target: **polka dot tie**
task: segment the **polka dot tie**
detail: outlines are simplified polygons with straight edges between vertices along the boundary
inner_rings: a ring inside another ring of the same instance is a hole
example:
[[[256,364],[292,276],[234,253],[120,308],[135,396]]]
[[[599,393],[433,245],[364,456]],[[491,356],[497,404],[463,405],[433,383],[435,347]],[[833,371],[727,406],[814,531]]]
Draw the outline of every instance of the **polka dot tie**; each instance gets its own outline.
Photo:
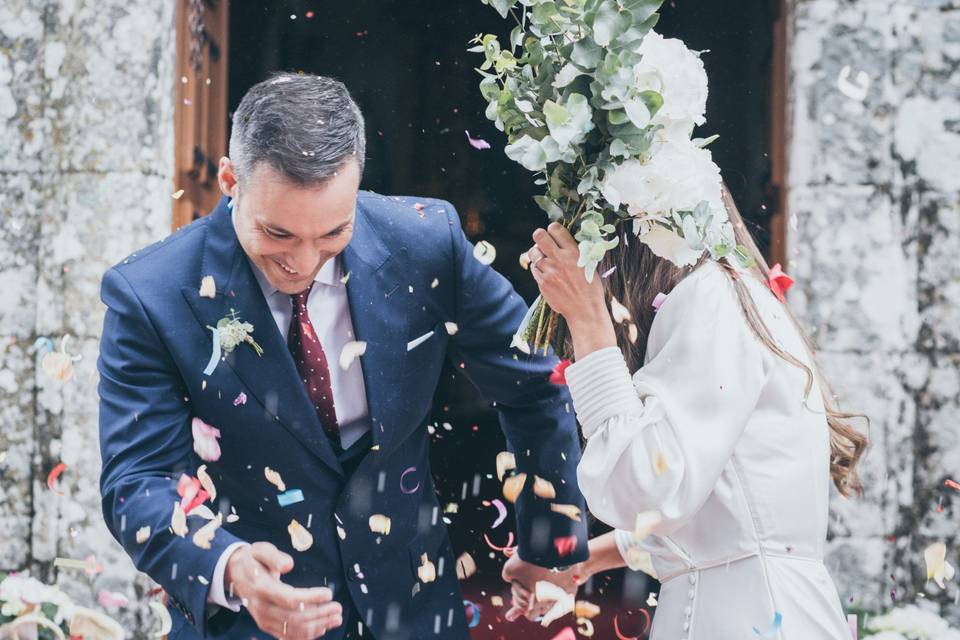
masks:
[[[307,300],[313,284],[302,292],[292,295],[293,312],[288,337],[288,346],[308,395],[314,406],[324,430],[331,438],[339,439],[339,429],[332,390],[330,373],[327,359],[309,318],[307,307]]]

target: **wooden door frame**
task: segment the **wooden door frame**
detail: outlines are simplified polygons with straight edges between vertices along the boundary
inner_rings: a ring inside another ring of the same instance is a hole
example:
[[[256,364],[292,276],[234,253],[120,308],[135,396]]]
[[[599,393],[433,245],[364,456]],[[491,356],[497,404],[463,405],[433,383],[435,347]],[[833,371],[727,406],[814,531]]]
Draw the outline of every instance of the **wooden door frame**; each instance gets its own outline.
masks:
[[[176,21],[175,138],[174,192],[184,191],[174,202],[171,223],[174,230],[204,215],[213,209],[221,195],[217,181],[217,165],[221,156],[226,155],[227,145],[229,0],[177,0]]]
[[[770,142],[769,146],[771,174],[767,197],[769,204],[773,209],[769,224],[770,240],[770,265],[780,263],[786,270],[788,261],[787,250],[787,222],[789,213],[787,209],[787,165],[789,98],[789,32],[787,27],[791,14],[791,6],[788,0],[770,0],[772,13],[775,17],[773,27],[773,46],[771,67],[770,116]]]

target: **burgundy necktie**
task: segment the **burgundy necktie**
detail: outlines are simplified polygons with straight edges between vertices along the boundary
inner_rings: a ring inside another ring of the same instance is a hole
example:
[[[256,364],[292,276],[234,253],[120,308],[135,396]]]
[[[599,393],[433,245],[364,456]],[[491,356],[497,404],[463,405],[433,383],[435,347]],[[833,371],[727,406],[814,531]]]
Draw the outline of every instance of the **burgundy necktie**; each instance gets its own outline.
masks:
[[[291,295],[293,311],[288,337],[288,345],[299,373],[309,397],[315,408],[323,428],[328,435],[338,441],[339,431],[327,359],[309,318],[307,307],[307,300],[313,284],[301,293]]]

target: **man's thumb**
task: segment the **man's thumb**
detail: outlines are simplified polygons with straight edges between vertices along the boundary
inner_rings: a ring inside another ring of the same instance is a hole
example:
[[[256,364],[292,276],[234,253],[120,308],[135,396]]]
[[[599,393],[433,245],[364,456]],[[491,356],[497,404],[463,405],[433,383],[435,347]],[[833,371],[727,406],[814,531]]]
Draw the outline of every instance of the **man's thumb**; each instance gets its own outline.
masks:
[[[259,542],[252,545],[252,552],[254,557],[260,562],[269,568],[272,572],[275,571],[281,574],[287,573],[293,568],[294,564],[293,558],[289,555],[281,551],[272,544],[263,542]]]

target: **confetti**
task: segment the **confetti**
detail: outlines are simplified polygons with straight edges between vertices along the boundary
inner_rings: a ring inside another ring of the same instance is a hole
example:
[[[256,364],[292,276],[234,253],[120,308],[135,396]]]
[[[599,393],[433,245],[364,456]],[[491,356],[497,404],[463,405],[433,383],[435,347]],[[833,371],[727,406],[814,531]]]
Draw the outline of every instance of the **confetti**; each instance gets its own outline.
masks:
[[[617,323],[622,323],[630,321],[632,317],[628,309],[619,302],[616,297],[611,297],[610,302],[612,318]]]
[[[101,590],[98,592],[97,601],[102,607],[109,608],[107,607],[121,608],[126,607],[129,603],[129,599],[124,594],[117,592],[113,592],[105,590]]]
[[[216,295],[216,287],[214,277],[211,275],[207,275],[202,278],[199,295],[206,298],[215,299]]]
[[[437,278],[433,278],[435,279],[431,282],[431,288],[434,289],[438,287],[439,285],[439,281]]]
[[[352,341],[344,345],[339,358],[339,365],[341,369],[345,371],[350,367],[357,357],[362,356],[366,351],[367,343],[363,341]]]
[[[482,264],[489,266],[495,261],[496,255],[496,249],[492,244],[484,240],[480,240],[476,245],[473,252],[474,257]]]
[[[403,471],[400,477],[400,488],[401,492],[408,495],[416,492],[420,487],[419,480],[417,483],[412,489],[405,488],[404,484],[404,480],[407,475],[415,472],[416,468],[414,467],[409,467]]]
[[[188,532],[188,528],[186,522],[186,515],[180,503],[176,502],[174,505],[171,517],[171,527],[175,535],[181,537],[185,537]]]
[[[775,612],[774,618],[771,626],[769,630],[764,632],[760,631],[757,627],[752,627],[754,634],[766,640],[770,640],[779,637],[779,632],[782,622],[782,614],[779,612]]]
[[[552,483],[538,476],[534,475],[534,481],[533,490],[535,495],[544,499],[551,500],[556,498],[556,492]]]
[[[445,322],[444,325],[447,333],[451,336],[455,335],[458,331],[458,325],[453,322]]]
[[[646,605],[650,607],[657,607],[658,603],[655,592],[650,592],[646,601]]]
[[[496,460],[497,478],[502,482],[506,473],[517,468],[514,454],[507,451],[498,453]]]
[[[941,589],[945,589],[945,581],[951,580],[954,576],[955,572],[954,568],[946,560],[946,545],[942,542],[937,542],[928,546],[923,553],[927,571],[927,580],[933,579]]]
[[[209,550],[216,531],[222,524],[222,515],[218,515],[196,531],[192,538],[193,544],[200,548]]]
[[[776,297],[782,302],[786,303],[784,295],[794,283],[793,279],[783,272],[781,265],[778,263],[769,269],[768,282],[769,287]]]
[[[568,359],[564,359],[557,364],[553,369],[548,380],[553,384],[558,385],[566,385],[565,370],[573,363]]]
[[[515,503],[524,486],[527,477],[525,473],[521,473],[507,479],[503,485],[503,494],[507,501],[511,503]]]
[[[495,607],[504,607],[504,602],[502,597],[498,595],[491,595],[491,604]]]
[[[151,532],[151,528],[149,526],[145,526],[138,529],[135,535],[135,539],[138,544],[142,544],[148,540],[150,536]]]
[[[576,640],[575,633],[571,627],[566,627],[550,640]],[[583,635],[588,637],[593,635],[593,628],[592,623],[588,620],[584,621],[589,625],[589,633]]]
[[[73,360],[69,355],[61,352],[51,352],[44,355],[41,361],[41,366],[45,374],[51,378],[60,382],[66,382],[73,376]]]
[[[528,252],[523,252],[519,257],[519,263],[522,269],[529,270],[529,268],[531,261],[527,253]]]
[[[369,527],[372,532],[385,535],[389,535],[391,528],[391,519],[383,514],[374,514],[369,517],[368,522]]]
[[[468,618],[468,628],[474,628],[479,624],[480,618],[480,610],[479,606],[468,600],[463,600],[463,604],[465,608],[465,612]]]
[[[512,531],[508,533],[508,539],[507,543],[503,546],[498,546],[493,543],[485,532],[483,535],[484,539],[486,543],[491,549],[495,551],[502,552],[509,548],[513,548],[514,536]]]
[[[301,552],[306,551],[313,545],[313,537],[308,530],[298,523],[296,519],[292,519],[288,527],[288,532],[291,538],[291,543],[294,549]]]
[[[667,465],[666,460],[662,453],[658,451],[654,456],[653,467],[654,473],[658,476],[662,475],[667,469]]]
[[[302,490],[298,489],[291,489],[291,490],[278,494],[277,499],[280,506],[284,507],[304,501],[304,496]]]
[[[564,557],[571,554],[575,551],[578,541],[575,535],[559,537],[554,539],[554,546],[559,556]]]
[[[218,441],[221,432],[216,428],[206,423],[198,417],[194,417],[192,421],[193,449],[201,459],[207,462],[214,462],[220,459],[221,451]]]
[[[574,612],[575,601],[574,596],[555,584],[545,581],[538,581],[535,586],[535,597],[538,602],[554,602],[553,606],[546,612],[540,622],[543,627],[548,627],[551,623],[569,613]]]
[[[286,492],[286,486],[279,473],[267,466],[264,469],[264,475],[268,482],[274,485],[281,492]]]
[[[217,492],[213,482],[206,470],[207,469],[206,465],[201,465],[197,470],[197,477],[203,490],[207,493],[211,502],[216,501]]]
[[[600,607],[587,601],[580,600],[575,602],[574,615],[579,618],[586,618],[591,619],[600,614]]]
[[[615,271],[616,273],[617,267],[615,266],[601,274],[601,279],[606,279],[610,277]]]
[[[486,141],[482,139],[476,139],[471,137],[469,131],[465,131],[468,140],[470,145],[475,149],[480,150],[487,150],[491,148],[491,145]]]
[[[951,479],[947,479],[944,483],[947,487],[955,490],[960,491],[960,484],[955,481]]]
[[[655,297],[652,303],[652,307],[654,308],[655,312],[659,311],[659,310],[667,298],[667,295],[660,291]]]
[[[551,503],[550,507],[553,512],[559,513],[577,522],[581,522],[581,509],[575,505]]]
[[[181,498],[180,505],[185,514],[189,514],[197,507],[206,501],[209,496],[202,486],[198,479],[182,474],[178,481],[177,491]]]
[[[240,392],[237,397],[233,401],[233,406],[241,406],[246,404],[247,400],[247,396],[244,392]]]
[[[614,629],[616,637],[620,640],[640,640],[640,636],[632,637],[624,636],[619,628],[618,614],[614,618]],[[640,612],[645,618],[645,623],[643,631],[641,632],[641,636],[646,633],[650,626],[651,619],[649,613],[645,610],[641,609]]]
[[[594,634],[594,630],[593,623],[589,619],[583,618],[577,618],[577,625],[578,623],[577,632],[586,637],[592,637]]]
[[[172,198],[176,200],[178,200],[182,197],[185,192],[185,190],[184,189],[180,189],[178,190],[172,194]]]
[[[477,568],[475,562],[470,554],[465,552],[458,557],[456,563],[456,572],[459,580],[464,580],[476,573]]]
[[[434,335],[435,331],[431,331],[407,343],[407,352],[411,351],[425,342]]]
[[[500,499],[495,499],[491,501],[483,501],[483,506],[493,506],[498,510],[498,515],[491,527],[493,529],[497,528],[506,518],[508,514],[507,508]]]
[[[433,582],[436,578],[436,569],[434,564],[429,559],[427,554],[423,553],[421,556],[421,563],[417,571],[418,578],[425,584]]]
[[[49,489],[56,494],[61,496],[65,495],[63,492],[56,489],[56,482],[59,477],[67,467],[66,463],[60,462],[48,474],[46,482]]]
[[[92,556],[84,560],[80,560],[61,557],[56,557],[54,561],[54,566],[57,567],[69,569],[78,569],[94,573],[98,573],[98,566],[95,562]]]
[[[172,619],[170,614],[166,607],[161,603],[152,600],[149,604],[151,609],[160,621],[160,629],[151,635],[155,638],[160,638],[168,635],[172,628]]]
[[[210,358],[203,372],[203,374],[207,376],[211,375],[216,368],[220,360],[222,354],[222,350],[220,342],[220,334],[217,328],[208,326],[212,333],[212,350]]]
[[[631,344],[635,344],[638,338],[638,328],[636,324],[630,323],[628,326],[628,338]]]

